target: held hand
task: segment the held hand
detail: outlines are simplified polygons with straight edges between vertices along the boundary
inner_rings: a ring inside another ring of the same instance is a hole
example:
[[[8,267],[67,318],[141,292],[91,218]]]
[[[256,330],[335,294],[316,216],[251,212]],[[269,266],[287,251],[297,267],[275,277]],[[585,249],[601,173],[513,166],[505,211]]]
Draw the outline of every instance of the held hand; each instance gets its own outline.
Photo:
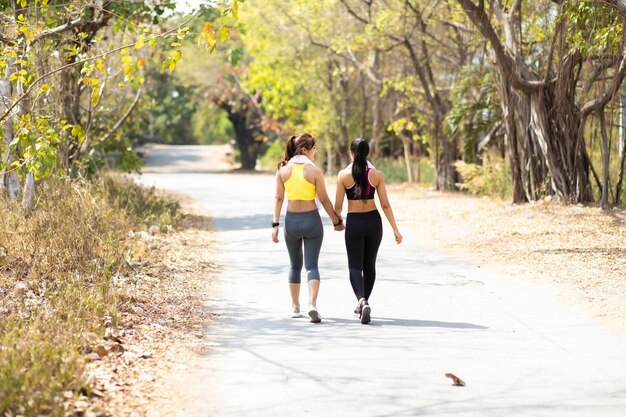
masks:
[[[402,236],[398,230],[394,231],[394,234],[397,245],[398,244],[402,243]]]
[[[274,227],[273,229],[272,236],[272,240],[274,243],[278,243],[279,242],[278,235],[279,231],[278,227]]]
[[[334,226],[334,230],[337,231],[341,231],[345,230],[345,226],[342,224],[337,225],[339,226]]]

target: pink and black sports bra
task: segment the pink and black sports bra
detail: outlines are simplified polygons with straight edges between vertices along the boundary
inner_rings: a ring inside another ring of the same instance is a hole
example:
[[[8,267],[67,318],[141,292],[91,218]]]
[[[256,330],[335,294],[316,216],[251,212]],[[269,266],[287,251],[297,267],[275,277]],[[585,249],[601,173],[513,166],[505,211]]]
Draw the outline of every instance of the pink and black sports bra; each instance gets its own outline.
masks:
[[[352,186],[350,188],[346,188],[346,196],[348,200],[374,199],[375,192],[376,190],[374,186],[369,182],[369,173],[371,170],[371,168],[366,168],[366,176],[368,180],[367,185],[365,192],[365,196],[361,197],[356,195],[357,189],[357,185],[356,183]]]

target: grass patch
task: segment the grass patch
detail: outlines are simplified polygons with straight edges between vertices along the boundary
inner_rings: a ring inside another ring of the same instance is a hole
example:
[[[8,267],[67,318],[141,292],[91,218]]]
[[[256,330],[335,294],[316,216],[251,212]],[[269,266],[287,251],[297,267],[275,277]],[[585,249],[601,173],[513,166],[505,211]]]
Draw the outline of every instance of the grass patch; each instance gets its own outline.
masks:
[[[140,230],[155,225],[166,228],[178,219],[178,203],[158,197],[155,190],[138,186],[132,180],[114,176],[107,176],[91,182],[52,178],[38,189],[38,207],[27,217],[19,206],[0,199],[0,415],[65,415],[63,405],[65,398],[81,391],[90,391],[84,375],[86,353],[93,335],[101,336],[107,324],[116,324],[125,296],[112,280],[116,274],[125,272],[126,262],[132,251],[127,237],[130,230]]]
[[[404,159],[378,159],[373,162],[377,169],[382,171],[385,175],[386,182],[391,183],[400,183],[408,181],[408,177],[405,164]],[[434,165],[430,159],[426,158],[421,158],[419,162],[420,178],[419,184],[429,185],[434,183],[435,175],[435,170]]]

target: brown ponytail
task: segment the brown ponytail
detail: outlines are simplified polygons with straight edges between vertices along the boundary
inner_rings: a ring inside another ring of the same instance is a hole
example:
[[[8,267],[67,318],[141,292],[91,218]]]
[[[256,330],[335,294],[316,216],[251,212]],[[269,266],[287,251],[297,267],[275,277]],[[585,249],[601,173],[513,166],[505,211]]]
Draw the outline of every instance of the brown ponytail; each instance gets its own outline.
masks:
[[[288,140],[286,145],[284,154],[281,160],[278,165],[278,168],[285,166],[292,157],[299,155],[303,153],[303,151],[312,149],[315,146],[316,142],[315,136],[308,133],[302,133],[298,135],[292,135]]]

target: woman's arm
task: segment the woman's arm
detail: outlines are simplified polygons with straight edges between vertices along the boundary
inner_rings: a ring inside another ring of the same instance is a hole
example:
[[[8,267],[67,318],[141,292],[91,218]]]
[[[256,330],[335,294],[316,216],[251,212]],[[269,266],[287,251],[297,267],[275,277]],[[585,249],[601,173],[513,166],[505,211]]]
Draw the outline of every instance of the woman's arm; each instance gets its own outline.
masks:
[[[337,179],[337,183],[335,203],[335,212],[341,214],[341,213],[343,209],[343,203],[345,195],[345,188],[343,185],[342,179],[341,178],[341,174],[338,174]]]
[[[402,236],[398,230],[393,212],[387,194],[384,181],[384,175],[381,171],[376,171],[376,175],[380,178],[376,187],[380,201],[381,207],[387,218],[394,232],[395,239],[398,244],[402,242]]]
[[[278,223],[280,219],[280,215],[284,199],[285,190],[280,173],[280,168],[276,174],[276,189],[274,205],[273,218],[272,223]],[[278,226],[274,226],[272,234],[272,239],[275,243],[279,242],[278,238],[279,228]]]
[[[337,214],[333,209],[332,204],[328,196],[322,171],[318,168],[315,173],[315,183],[318,195],[320,202],[331,219],[334,226],[339,224],[342,223],[341,213]]]

